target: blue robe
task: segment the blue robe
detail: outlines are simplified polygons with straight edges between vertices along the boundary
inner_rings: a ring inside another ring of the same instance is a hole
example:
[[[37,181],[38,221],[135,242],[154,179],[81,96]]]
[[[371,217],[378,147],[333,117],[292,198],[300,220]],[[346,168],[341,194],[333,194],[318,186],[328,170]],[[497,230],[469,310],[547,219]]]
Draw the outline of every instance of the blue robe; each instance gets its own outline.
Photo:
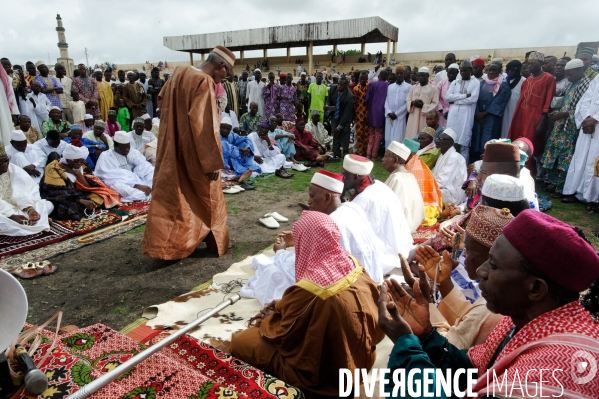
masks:
[[[234,171],[235,175],[239,176],[246,172],[249,169],[259,174],[261,173],[261,169],[257,165],[253,163],[254,155],[254,149],[250,139],[246,136],[241,136],[233,132],[232,132],[225,138],[220,136],[222,148],[223,163],[224,163],[226,169]],[[249,148],[250,152],[243,157],[238,148]]]
[[[499,139],[501,135],[503,115],[504,110],[511,97],[511,90],[508,83],[505,80],[501,85],[497,94],[493,97],[493,92],[483,79],[480,88],[476,111],[476,113],[487,111],[486,123],[483,127],[476,119],[474,120],[473,131],[471,142],[471,152],[481,154],[484,150],[484,146],[486,142],[492,139]]]
[[[281,138],[276,141],[278,146],[281,151],[285,156],[288,160],[292,155],[295,155],[296,151],[294,143],[289,142],[289,138]],[[273,130],[275,131],[269,131],[268,136],[273,139],[278,135],[287,134],[291,133],[278,129]]]
[[[86,138],[81,137],[80,141],[89,151],[89,155],[86,160],[86,162],[93,171],[95,168],[95,164],[98,158],[95,154],[96,150],[95,146],[101,146],[103,151],[107,150],[106,145],[101,142],[96,142]],[[70,143],[72,139],[71,137],[67,137],[63,139],[66,143]]]

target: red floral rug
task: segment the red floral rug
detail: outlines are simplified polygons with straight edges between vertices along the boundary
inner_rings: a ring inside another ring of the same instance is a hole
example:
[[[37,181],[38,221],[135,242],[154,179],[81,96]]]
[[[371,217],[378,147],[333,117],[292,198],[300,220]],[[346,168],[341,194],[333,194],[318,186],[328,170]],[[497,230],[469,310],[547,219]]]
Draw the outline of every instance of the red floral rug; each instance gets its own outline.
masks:
[[[120,222],[123,218],[119,215],[111,212],[106,212],[93,219],[81,219],[80,221],[72,220],[55,220],[54,222],[69,230],[73,231],[75,235],[82,235],[101,228]]]
[[[130,218],[144,215],[148,213],[150,205],[150,201],[140,201],[138,202],[127,203],[117,208],[119,211],[123,211],[127,212]]]
[[[65,240],[71,237],[76,233],[73,230],[61,225],[53,224],[50,231],[49,231],[27,236],[13,237],[4,235],[0,235],[0,258],[21,253],[55,243]]]
[[[414,240],[414,244],[420,244],[426,241],[430,238],[436,235],[439,230],[439,224],[431,226],[419,226],[415,233],[411,233]]]
[[[241,361],[186,335],[139,364],[133,369],[97,392],[93,397],[99,399],[160,399],[249,398],[303,398],[303,394],[298,390],[271,376],[264,373]],[[38,367],[49,377],[49,387],[40,397],[56,399],[66,398],[87,384],[126,361],[146,347],[142,344],[101,324],[96,324],[62,336],[48,358]],[[48,338],[33,355],[36,363],[46,354],[55,335],[47,330],[43,335]],[[15,398],[29,398],[22,390]]]

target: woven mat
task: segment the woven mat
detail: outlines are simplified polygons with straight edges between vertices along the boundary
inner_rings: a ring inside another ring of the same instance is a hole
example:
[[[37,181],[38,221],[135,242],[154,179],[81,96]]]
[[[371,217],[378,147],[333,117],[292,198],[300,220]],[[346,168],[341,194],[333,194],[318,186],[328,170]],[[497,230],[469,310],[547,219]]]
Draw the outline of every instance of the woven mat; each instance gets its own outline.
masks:
[[[47,260],[55,256],[69,252],[91,244],[82,244],[77,241],[78,236],[66,240],[22,253],[5,257],[0,260],[0,268],[6,270],[14,266],[29,262]],[[118,226],[113,229],[95,237],[93,244],[132,230],[146,223],[146,219],[144,218],[129,223],[122,226]]]
[[[130,218],[144,215],[148,213],[150,205],[150,201],[141,201],[137,202],[127,203],[115,209],[121,211],[127,212]]]
[[[51,244],[66,240],[74,235],[74,231],[60,225],[52,224],[50,231],[49,231],[27,236],[12,237],[10,236],[0,235],[0,258],[4,258],[13,255],[25,252]]]
[[[104,227],[121,222],[124,218],[122,216],[111,212],[103,213],[93,219],[81,219],[80,221],[72,220],[55,220],[54,222],[74,232],[75,235],[83,235]]]

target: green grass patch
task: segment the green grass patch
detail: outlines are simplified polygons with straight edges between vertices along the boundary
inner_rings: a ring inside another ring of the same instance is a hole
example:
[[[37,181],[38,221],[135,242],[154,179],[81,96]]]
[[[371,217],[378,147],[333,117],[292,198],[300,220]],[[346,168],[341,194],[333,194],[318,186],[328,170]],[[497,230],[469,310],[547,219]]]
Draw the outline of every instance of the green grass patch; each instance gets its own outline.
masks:
[[[125,233],[126,235],[142,233],[145,231],[146,224],[145,223]]]
[[[237,215],[239,212],[239,208],[233,207],[227,207],[227,212],[228,214],[232,214]]]
[[[128,307],[115,307],[111,312],[111,314],[116,315],[122,315],[127,313],[128,311]]]

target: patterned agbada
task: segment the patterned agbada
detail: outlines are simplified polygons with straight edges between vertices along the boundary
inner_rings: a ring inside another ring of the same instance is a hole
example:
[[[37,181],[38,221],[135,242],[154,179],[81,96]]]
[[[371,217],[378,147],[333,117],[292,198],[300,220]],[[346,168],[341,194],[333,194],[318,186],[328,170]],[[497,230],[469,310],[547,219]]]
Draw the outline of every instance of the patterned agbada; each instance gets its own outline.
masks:
[[[431,171],[427,166],[417,155],[413,154],[412,156],[406,164],[406,169],[414,175],[418,183],[423,200],[425,209],[425,218],[421,225],[427,226],[431,226],[435,224],[441,212],[443,205],[442,198],[442,194],[434,177]]]
[[[296,149],[295,159],[298,160],[314,161],[318,157],[319,153],[320,144],[315,140],[310,132],[304,128],[303,132],[299,132],[296,127],[290,132],[295,135],[296,141],[295,149]],[[307,148],[305,148],[296,144],[298,143],[302,144]]]
[[[62,169],[58,160],[55,160],[48,164],[45,169],[44,178],[40,184],[40,194],[42,198],[52,203],[55,208],[50,217],[60,220],[81,220],[85,215],[85,207],[77,201],[80,200],[90,200],[89,195],[74,187],[72,183]]]
[[[220,257],[228,248],[229,235],[226,223],[227,213],[220,178],[212,182],[206,174],[223,169],[222,151],[220,143],[220,111],[216,105],[215,84],[211,77],[199,69],[189,66],[177,68],[159,94],[158,103],[161,113],[160,133],[158,139],[156,162],[151,204],[143,244],[143,254],[162,259],[181,259],[188,256],[210,235],[214,236]]]
[[[357,152],[358,155],[366,156],[369,138],[368,117],[367,107],[365,101],[366,94],[368,86],[368,82],[366,85],[357,84],[353,89],[354,99],[355,125],[356,132]]]
[[[262,90],[262,95],[264,102],[264,116],[268,119],[272,116],[279,112],[279,102],[278,98],[280,94],[281,85],[275,83],[271,86],[267,85],[266,84]]]
[[[297,97],[297,92],[296,88],[292,85],[285,84],[280,87],[280,98],[279,108],[280,112],[283,116],[284,121],[295,121],[295,101]]]
[[[579,101],[587,90],[592,80],[585,76],[577,82],[571,83],[564,96],[564,100],[563,105],[558,112],[567,112],[569,117],[556,121],[547,141],[541,163],[546,171],[545,182],[555,187],[555,193],[562,193],[566,179],[569,166],[571,164],[576,145],[578,134],[575,118],[576,107]]]
[[[96,78],[90,77],[83,78],[79,77],[74,77],[72,84],[72,88],[77,90],[79,94],[80,101],[84,102],[86,109],[86,113],[91,114],[96,119],[100,119],[100,109],[98,105],[90,105],[87,103],[91,100],[92,101],[98,102],[98,90]]]
[[[243,114],[239,120],[239,127],[240,131],[244,131],[248,133],[259,132],[259,127],[261,121],[265,120],[263,116],[257,113],[257,114],[253,116],[248,112]]]
[[[227,102],[230,106],[230,109],[235,112],[236,115],[238,115],[240,110],[241,104],[241,99],[239,90],[239,86],[235,82],[223,81],[222,84],[227,96]]]
[[[147,104],[147,96],[146,92],[143,87],[138,81],[133,84],[129,83],[125,84],[122,88],[123,97],[127,106],[130,110],[130,119],[133,120],[140,115],[140,110],[132,107],[136,104],[141,104],[142,107],[145,108]],[[123,124],[122,123],[119,119],[119,123]],[[126,126],[128,131],[129,126]]]
[[[263,319],[260,325],[233,335],[229,352],[242,360],[297,387],[310,397],[338,396],[340,368],[356,369],[361,368],[370,370],[376,357],[376,346],[385,336],[377,326],[378,313],[375,299],[379,295],[376,283],[365,273],[357,261],[345,252],[339,243],[340,233],[334,221],[328,215],[313,211],[304,211],[300,220],[293,225],[296,257],[296,284],[287,289],[277,304],[275,313]]]
[[[35,78],[35,82],[39,83],[42,89],[50,88],[63,89],[62,85],[59,83],[55,77],[50,75],[44,78],[44,77],[38,74]],[[60,99],[58,93],[54,91],[50,93],[46,93],[47,98],[51,102],[53,106],[57,106],[58,108],[62,109]]]

